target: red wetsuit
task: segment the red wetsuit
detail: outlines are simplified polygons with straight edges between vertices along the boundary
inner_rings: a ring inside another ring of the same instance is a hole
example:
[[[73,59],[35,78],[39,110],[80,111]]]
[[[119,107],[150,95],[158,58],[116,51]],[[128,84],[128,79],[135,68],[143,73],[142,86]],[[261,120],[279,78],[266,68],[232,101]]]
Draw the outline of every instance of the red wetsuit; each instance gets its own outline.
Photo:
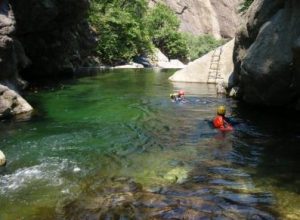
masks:
[[[224,116],[218,115],[218,117],[217,115],[213,121],[213,123],[214,127],[220,129],[222,131],[232,131],[233,129],[233,127],[226,121]]]

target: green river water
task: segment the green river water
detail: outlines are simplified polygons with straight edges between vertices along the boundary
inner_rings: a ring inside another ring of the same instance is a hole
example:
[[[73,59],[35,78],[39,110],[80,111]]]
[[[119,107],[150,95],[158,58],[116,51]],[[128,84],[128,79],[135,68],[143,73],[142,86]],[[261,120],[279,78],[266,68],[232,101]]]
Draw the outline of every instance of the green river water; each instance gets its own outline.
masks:
[[[27,93],[27,98],[36,110],[35,114],[30,120],[18,121],[12,120],[0,122],[0,149],[7,155],[8,165],[0,170],[0,220],[31,219],[201,219],[300,219],[300,164],[299,160],[300,136],[300,119],[286,114],[281,119],[278,112],[270,115],[270,111],[266,111],[241,105],[235,101],[215,94],[215,87],[211,85],[188,83],[173,83],[168,81],[171,71],[156,72],[152,70],[115,70],[79,78],[53,85],[41,86]],[[214,117],[216,107],[221,104],[227,105],[229,116],[236,121],[235,131],[224,135],[213,129],[208,121]],[[169,94],[180,89],[186,90],[187,103],[174,103],[170,101]]]

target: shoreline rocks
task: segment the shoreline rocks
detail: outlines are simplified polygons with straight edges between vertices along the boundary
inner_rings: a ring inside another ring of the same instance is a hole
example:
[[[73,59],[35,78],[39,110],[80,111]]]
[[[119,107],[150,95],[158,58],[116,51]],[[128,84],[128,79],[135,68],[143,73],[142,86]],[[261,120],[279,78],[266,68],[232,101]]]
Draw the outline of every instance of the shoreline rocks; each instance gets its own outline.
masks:
[[[33,110],[32,106],[16,92],[12,90],[7,87],[0,84],[0,118],[6,118],[10,117],[27,113],[31,113]]]
[[[181,69],[187,66],[177,59],[170,59],[165,55],[157,48],[156,48],[153,55],[152,55],[148,58],[149,62],[150,63],[152,67],[156,68],[167,69]]]

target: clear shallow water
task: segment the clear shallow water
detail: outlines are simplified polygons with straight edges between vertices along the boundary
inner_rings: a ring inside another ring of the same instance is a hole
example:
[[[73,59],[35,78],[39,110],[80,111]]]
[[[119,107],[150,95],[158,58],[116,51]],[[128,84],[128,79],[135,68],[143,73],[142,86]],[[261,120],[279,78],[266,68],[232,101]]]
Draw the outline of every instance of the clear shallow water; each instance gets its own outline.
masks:
[[[214,86],[185,83],[171,83],[167,79],[171,72],[154,72],[150,70],[119,70],[77,79],[53,87],[49,86],[28,94],[28,99],[37,109],[37,114],[31,121],[13,122],[3,121],[0,125],[0,148],[7,155],[8,163],[6,168],[0,170],[0,219],[171,219],[206,219],[299,219],[299,154],[300,140],[299,119],[285,115],[286,120],[279,119],[278,115],[238,105],[235,101],[214,95],[215,91]],[[208,120],[214,117],[216,106],[221,104],[227,105],[229,114],[238,122],[235,132],[224,136],[211,128]],[[179,89],[184,89],[187,94],[188,103],[172,103],[169,99],[169,94]]]

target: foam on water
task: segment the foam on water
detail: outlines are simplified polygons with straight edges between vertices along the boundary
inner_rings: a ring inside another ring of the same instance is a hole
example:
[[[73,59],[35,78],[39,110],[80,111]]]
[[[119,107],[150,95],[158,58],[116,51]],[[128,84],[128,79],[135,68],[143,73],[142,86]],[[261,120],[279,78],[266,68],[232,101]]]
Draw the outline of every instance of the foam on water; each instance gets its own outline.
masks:
[[[2,176],[0,180],[0,194],[7,194],[14,193],[38,183],[40,184],[42,183],[48,186],[62,186],[64,183],[64,178],[61,177],[61,172],[69,170],[75,173],[80,171],[80,168],[75,165],[74,163],[67,160],[58,161],[55,159],[49,159],[44,161],[40,164],[29,167],[22,168],[17,170],[13,173]]]

